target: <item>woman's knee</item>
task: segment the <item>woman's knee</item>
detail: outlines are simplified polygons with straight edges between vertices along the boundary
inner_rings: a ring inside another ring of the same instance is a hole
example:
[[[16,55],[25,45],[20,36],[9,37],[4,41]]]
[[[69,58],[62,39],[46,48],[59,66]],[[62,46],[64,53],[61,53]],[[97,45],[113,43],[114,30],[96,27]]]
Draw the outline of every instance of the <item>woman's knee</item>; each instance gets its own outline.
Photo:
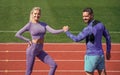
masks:
[[[58,65],[54,62],[51,64],[50,63],[50,67],[53,68],[57,68]]]
[[[44,62],[50,66],[50,67],[57,68],[57,65],[55,61],[48,55],[46,57],[45,55]]]

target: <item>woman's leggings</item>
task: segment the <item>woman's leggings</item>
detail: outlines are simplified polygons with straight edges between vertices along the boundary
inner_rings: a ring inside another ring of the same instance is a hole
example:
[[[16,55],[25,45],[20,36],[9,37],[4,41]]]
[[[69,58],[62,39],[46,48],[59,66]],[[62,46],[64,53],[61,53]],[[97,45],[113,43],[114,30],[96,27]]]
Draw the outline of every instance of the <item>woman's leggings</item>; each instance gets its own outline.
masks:
[[[26,57],[26,75],[31,75],[32,72],[35,59],[35,57],[39,57],[37,58],[39,59],[43,62],[49,65],[50,66],[50,70],[48,75],[54,75],[55,73],[55,71],[57,67],[57,65],[54,61],[47,53],[42,50],[40,50],[42,46],[41,46],[38,44],[32,44],[31,46],[27,48]]]

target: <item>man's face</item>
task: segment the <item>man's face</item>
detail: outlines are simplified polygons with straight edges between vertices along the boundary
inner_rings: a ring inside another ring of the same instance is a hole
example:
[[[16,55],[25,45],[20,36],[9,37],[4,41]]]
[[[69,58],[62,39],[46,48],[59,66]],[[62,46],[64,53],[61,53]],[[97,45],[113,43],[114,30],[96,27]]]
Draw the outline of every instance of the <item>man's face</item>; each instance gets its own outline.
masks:
[[[89,23],[89,22],[93,17],[93,15],[90,15],[89,12],[83,12],[83,20],[85,23]]]

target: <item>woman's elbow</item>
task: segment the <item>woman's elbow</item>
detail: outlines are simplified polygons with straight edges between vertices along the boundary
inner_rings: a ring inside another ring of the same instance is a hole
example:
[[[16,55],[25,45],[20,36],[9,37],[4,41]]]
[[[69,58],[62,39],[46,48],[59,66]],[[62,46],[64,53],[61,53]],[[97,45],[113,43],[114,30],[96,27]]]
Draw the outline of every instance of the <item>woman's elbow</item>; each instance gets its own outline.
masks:
[[[18,38],[20,36],[18,34],[14,34],[16,35],[14,36]]]

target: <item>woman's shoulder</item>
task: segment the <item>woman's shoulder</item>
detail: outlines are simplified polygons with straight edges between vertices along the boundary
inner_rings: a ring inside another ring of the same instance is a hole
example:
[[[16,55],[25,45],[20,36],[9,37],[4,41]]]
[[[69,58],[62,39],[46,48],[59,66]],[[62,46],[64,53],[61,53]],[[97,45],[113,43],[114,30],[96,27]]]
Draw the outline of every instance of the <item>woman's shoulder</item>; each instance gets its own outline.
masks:
[[[30,26],[32,23],[31,22],[27,22],[25,26]]]
[[[24,27],[24,28],[29,29],[30,28],[32,23],[31,22],[27,22]]]

